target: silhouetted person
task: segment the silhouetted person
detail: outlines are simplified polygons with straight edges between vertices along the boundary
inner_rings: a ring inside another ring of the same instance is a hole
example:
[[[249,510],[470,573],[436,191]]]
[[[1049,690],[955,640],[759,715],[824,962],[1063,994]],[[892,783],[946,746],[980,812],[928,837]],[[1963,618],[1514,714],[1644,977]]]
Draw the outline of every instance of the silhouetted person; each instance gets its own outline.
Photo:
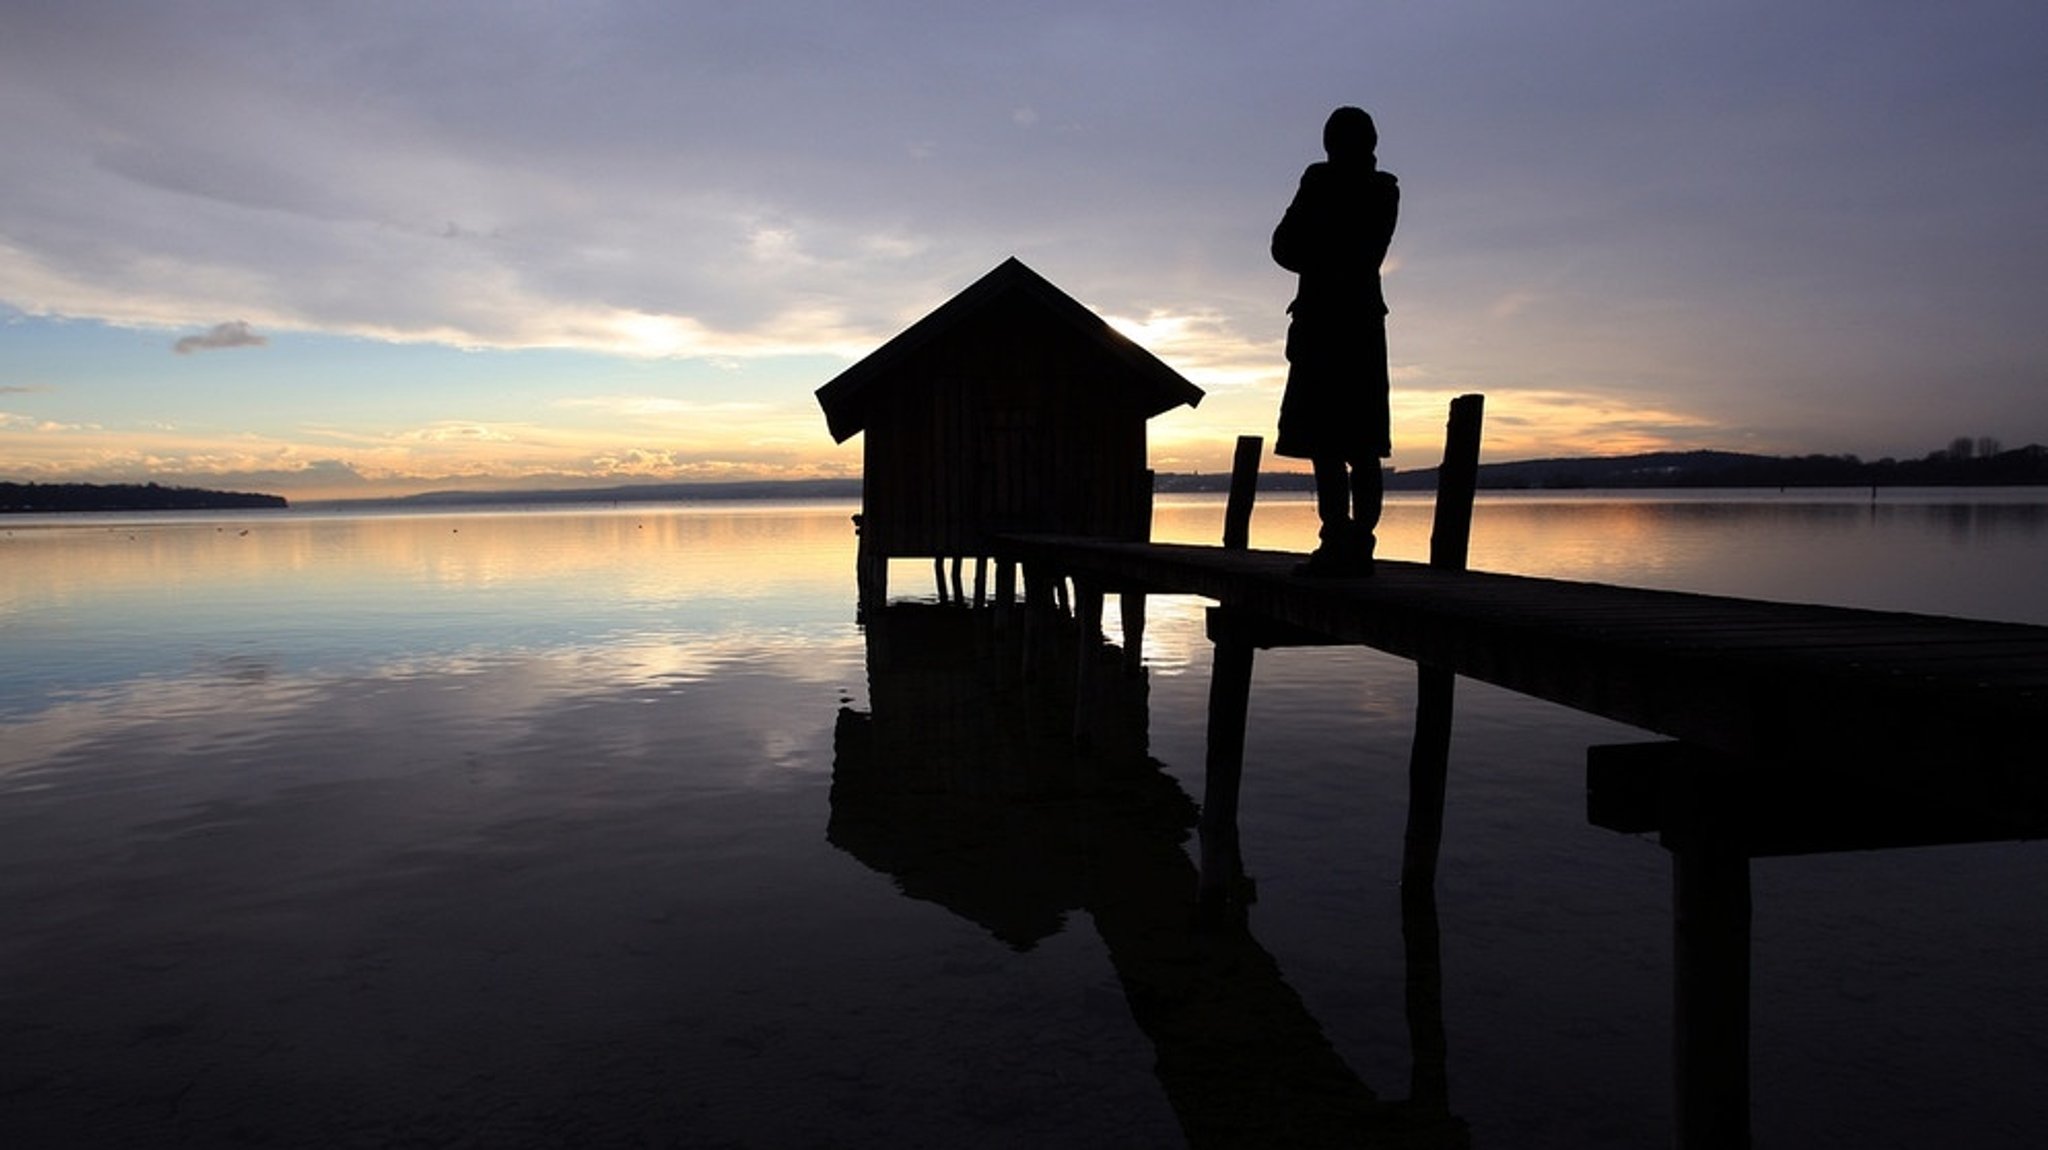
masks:
[[[1285,349],[1290,368],[1280,411],[1276,454],[1312,461],[1321,529],[1319,546],[1298,572],[1313,575],[1370,574],[1383,496],[1381,460],[1391,454],[1386,313],[1379,272],[1396,225],[1399,197],[1396,178],[1376,168],[1377,127],[1365,111],[1348,105],[1333,112],[1323,127],[1327,161],[1311,164],[1303,173],[1297,193],[1273,235],[1271,249],[1275,261],[1299,277]]]

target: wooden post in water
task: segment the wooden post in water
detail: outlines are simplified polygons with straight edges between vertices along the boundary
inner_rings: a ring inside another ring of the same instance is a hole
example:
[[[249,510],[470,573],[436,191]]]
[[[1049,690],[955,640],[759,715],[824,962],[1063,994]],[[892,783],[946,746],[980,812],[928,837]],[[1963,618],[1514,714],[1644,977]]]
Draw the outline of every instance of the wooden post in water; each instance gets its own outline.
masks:
[[[1433,890],[1442,834],[1442,813],[1447,782],[1448,752],[1454,704],[1455,676],[1449,670],[1418,664],[1417,725],[1410,766],[1410,802],[1405,839],[1402,882],[1404,889]],[[1444,455],[1439,471],[1431,543],[1430,567],[1438,570],[1463,571],[1467,562],[1484,396],[1470,393],[1452,400],[1447,425]]]
[[[1199,894],[1204,902],[1222,901],[1243,872],[1237,820],[1250,690],[1255,649],[1241,621],[1226,608],[1216,608],[1207,615],[1212,643],[1212,675],[1209,694],[1204,789],[1199,822],[1200,847]]]
[[[1436,569],[1461,571],[1466,569],[1483,417],[1483,394],[1466,394],[1452,400],[1447,423],[1444,456],[1439,470],[1429,565]]]
[[[1143,664],[1142,643],[1145,623],[1146,597],[1145,592],[1127,589],[1119,593],[1119,603],[1123,640],[1123,669],[1127,676],[1134,677],[1142,672]]]
[[[1053,577],[1049,572],[1026,566],[1023,575],[1025,588],[1021,645],[1021,677],[1028,682],[1033,678],[1044,655],[1038,649],[1047,643],[1046,631],[1050,624],[1049,617],[1053,610]]]
[[[1242,871],[1237,819],[1254,651],[1248,627],[1225,607],[1208,612],[1208,628],[1212,646],[1212,675],[1209,698],[1204,793],[1200,817],[1200,896],[1208,902],[1223,899]],[[1222,543],[1226,549],[1246,550],[1263,438],[1246,434],[1237,440]]]
[[[1252,513],[1263,446],[1262,436],[1242,435],[1237,441],[1227,502],[1222,544],[1226,549],[1241,550],[1248,548],[1250,519]]]
[[[1678,741],[1592,746],[1587,753],[1588,820],[1596,825],[1634,835],[1656,832],[1673,859],[1673,917],[1672,1078],[1674,1093],[1674,1146],[1682,1150],[1746,1149],[1750,1144],[1749,1002],[1752,901],[1748,863],[1758,838],[1786,844],[1783,826],[1798,826],[1790,849],[1864,849],[1879,845],[1898,824],[1879,814],[1877,839],[1842,838],[1843,811],[1855,807],[1836,786],[1802,793],[1796,782],[1773,777],[1767,804],[1757,804],[1755,783],[1745,783],[1743,765]],[[1918,838],[1894,845],[1923,845],[1931,839]],[[1827,823],[1819,837],[1811,837],[1815,823]],[[1869,807],[1847,819],[1869,818]]]
[[[1674,1071],[1677,1150],[1720,1150],[1750,1147],[1749,1048],[1750,949],[1752,908],[1748,857],[1741,846],[1703,826],[1667,836],[1673,859],[1674,891]]]
[[[1439,931],[1434,886],[1440,853],[1456,676],[1447,669],[1418,664],[1418,696],[1415,734],[1410,763],[1410,789],[1401,881],[1403,934],[1407,973],[1406,1013],[1411,1045],[1411,1103],[1437,1114],[1449,1114],[1446,1030],[1443,1022]],[[1475,394],[1457,397],[1451,404],[1434,511],[1430,564],[1433,569],[1459,571],[1466,568],[1484,397]]]
[[[996,562],[995,579],[994,621],[997,632],[1008,631],[1016,610],[1017,566],[1014,560],[1002,559]]]
[[[864,530],[864,515],[856,514],[852,517],[857,538],[856,578],[857,586],[857,613],[882,607],[887,599],[888,558],[872,545]]]
[[[1076,670],[1075,679],[1075,703],[1072,735],[1077,742],[1086,743],[1095,702],[1093,678],[1096,650],[1100,642],[1104,595],[1100,585],[1077,578],[1074,585]]]

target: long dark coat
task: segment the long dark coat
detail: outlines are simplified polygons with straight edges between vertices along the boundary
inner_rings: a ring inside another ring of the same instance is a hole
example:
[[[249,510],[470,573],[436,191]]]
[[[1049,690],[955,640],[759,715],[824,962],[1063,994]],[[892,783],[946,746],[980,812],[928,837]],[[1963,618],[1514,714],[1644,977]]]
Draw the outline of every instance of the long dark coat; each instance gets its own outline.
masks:
[[[1391,454],[1385,303],[1379,274],[1398,219],[1399,191],[1395,177],[1366,162],[1320,162],[1306,168],[1294,198],[1273,235],[1271,250],[1276,262],[1299,276],[1287,339],[1288,376],[1280,414],[1275,454],[1298,458],[1337,458],[1353,463],[1372,463]]]

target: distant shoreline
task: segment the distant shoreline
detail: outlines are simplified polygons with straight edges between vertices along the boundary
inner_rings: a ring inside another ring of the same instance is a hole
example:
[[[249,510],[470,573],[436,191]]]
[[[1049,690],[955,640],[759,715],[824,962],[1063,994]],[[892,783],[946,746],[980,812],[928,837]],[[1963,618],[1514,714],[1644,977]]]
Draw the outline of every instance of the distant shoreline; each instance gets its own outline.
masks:
[[[1940,452],[1920,460],[1864,462],[1848,456],[1778,457],[1709,451],[1538,460],[1479,465],[1477,486],[1483,490],[1542,490],[1837,487],[2048,486],[2048,447],[2032,446],[1980,457],[1952,458]],[[860,499],[862,481],[856,478],[622,485],[604,488],[513,491],[447,491],[389,498],[308,501],[308,507],[346,509],[792,499]],[[1215,493],[1229,490],[1228,472],[1156,474],[1153,489],[1160,494]],[[1264,471],[1259,475],[1260,492],[1312,491],[1309,473]],[[1388,472],[1389,491],[1435,490],[1436,468]]]
[[[1988,455],[1960,456],[1938,451],[1922,459],[1862,461],[1852,456],[1778,457],[1714,451],[1650,453],[1629,456],[1549,459],[1479,465],[1477,483],[1480,490],[1597,490],[2048,486],[2048,448],[2032,445]],[[435,491],[406,496],[301,501],[303,510],[355,510],[706,501],[860,499],[860,478],[631,484],[607,487],[488,491]],[[0,514],[270,509],[291,507],[283,496],[145,484],[45,484],[0,482]],[[1227,492],[1228,473],[1162,473],[1155,476],[1155,492],[1162,494]],[[1312,491],[1314,479],[1306,472],[1265,472],[1260,474],[1259,491]],[[1389,491],[1434,490],[1436,468],[1387,472]]]
[[[268,494],[217,491],[200,488],[161,485],[153,482],[141,484],[27,483],[0,482],[0,514],[55,514],[97,512],[135,512],[211,510],[286,509],[290,506],[284,497]]]

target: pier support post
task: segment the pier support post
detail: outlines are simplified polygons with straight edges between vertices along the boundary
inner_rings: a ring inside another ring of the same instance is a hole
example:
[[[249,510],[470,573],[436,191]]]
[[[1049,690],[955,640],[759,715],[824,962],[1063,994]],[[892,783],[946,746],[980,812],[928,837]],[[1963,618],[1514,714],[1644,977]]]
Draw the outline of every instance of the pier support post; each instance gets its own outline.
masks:
[[[1213,662],[1208,706],[1204,793],[1200,815],[1200,897],[1208,903],[1224,898],[1243,873],[1238,824],[1239,793],[1242,775],[1249,700],[1255,649],[1246,630],[1226,608],[1211,609],[1208,616]]]
[[[1404,847],[1402,883],[1404,891],[1433,888],[1439,858],[1455,692],[1455,674],[1447,669],[1418,664],[1418,695],[1415,736],[1410,758],[1410,801]],[[1471,393],[1452,400],[1448,416],[1443,462],[1439,469],[1429,564],[1435,570],[1464,571],[1467,563],[1484,397]]]
[[[1418,667],[1418,695],[1415,732],[1409,767],[1409,804],[1405,833],[1401,883],[1405,897],[1408,891],[1432,891],[1438,868],[1448,772],[1448,758],[1454,703],[1455,674],[1448,670],[1424,665]]]
[[[1673,865],[1673,1030],[1674,1146],[1682,1150],[1747,1148],[1750,1144],[1749,1018],[1752,911],[1749,859],[1757,852],[1759,804],[1743,797],[1751,786],[1740,765],[1682,742],[1659,742],[1589,747],[1587,777],[1588,818],[1592,823],[1629,834],[1658,833]],[[1807,803],[1774,780],[1772,799],[1792,807],[1796,822]],[[1839,796],[1829,795],[1824,808],[1836,813]]]
[[[1665,744],[1677,748],[1668,755],[1663,803],[1669,819],[1661,837],[1673,860],[1674,1017],[1673,1022],[1676,1147],[1680,1150],[1750,1147],[1749,1015],[1752,909],[1749,848],[1737,826],[1738,788],[1731,772],[1690,760],[1682,744]]]
[[[1135,677],[1141,672],[1143,664],[1142,646],[1146,611],[1146,595],[1143,591],[1126,590],[1119,593],[1119,603],[1122,631],[1123,653],[1123,669],[1127,676]]]
[[[1677,1136],[1674,1145],[1681,1150],[1744,1148],[1750,1146],[1749,1031],[1751,904],[1749,861],[1741,846],[1711,832],[1689,832],[1673,836],[1675,977],[1674,1012],[1674,1068]]]

